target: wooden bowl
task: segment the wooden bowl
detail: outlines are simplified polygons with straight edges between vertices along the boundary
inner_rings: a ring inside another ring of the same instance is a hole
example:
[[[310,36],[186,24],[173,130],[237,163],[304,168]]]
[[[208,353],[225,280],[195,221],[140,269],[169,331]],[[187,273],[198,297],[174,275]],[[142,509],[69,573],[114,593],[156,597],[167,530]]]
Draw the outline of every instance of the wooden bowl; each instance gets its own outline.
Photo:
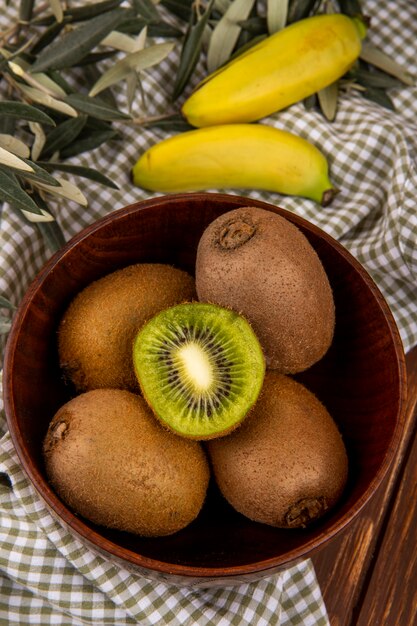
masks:
[[[5,408],[11,435],[23,468],[52,513],[92,549],[149,578],[163,579],[175,584],[206,586],[255,580],[276,572],[310,555],[347,527],[376,490],[395,456],[402,429],[406,382],[404,355],[396,326],[386,302],[365,270],[341,245],[319,229],[296,215],[262,202],[231,195],[199,193],[167,196],[143,201],[114,212],[82,231],[49,261],[30,286],[15,317],[7,346],[4,367]],[[336,330],[333,343],[325,358],[297,378],[318,395],[338,423],[346,444],[350,460],[350,475],[346,489],[338,505],[324,517],[306,529],[281,530],[253,522],[232,510],[212,484],[202,512],[189,527],[169,537],[148,539],[99,527],[77,516],[62,503],[47,482],[41,452],[42,442],[52,415],[70,398],[70,389],[63,383],[57,359],[57,325],[71,299],[89,283],[119,268],[138,262],[157,262],[168,263],[193,273],[197,245],[204,228],[221,213],[249,204],[276,212],[297,225],[305,234],[322,260],[333,288],[336,307]]]

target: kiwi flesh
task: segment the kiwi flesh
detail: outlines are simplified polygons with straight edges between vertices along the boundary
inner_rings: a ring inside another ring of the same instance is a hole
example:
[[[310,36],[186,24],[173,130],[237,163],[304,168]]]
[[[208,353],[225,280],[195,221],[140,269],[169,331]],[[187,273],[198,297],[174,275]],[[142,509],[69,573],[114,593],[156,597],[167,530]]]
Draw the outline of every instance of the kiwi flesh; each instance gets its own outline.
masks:
[[[302,232],[288,220],[272,211],[248,206],[227,212],[212,222],[205,230],[198,245],[196,265],[196,287],[199,300],[229,307],[239,312],[248,319],[257,335],[265,353],[267,367],[285,374],[292,374],[305,370],[323,357],[332,342],[335,322],[335,310],[332,290],[324,268],[316,252]]]
[[[117,388],[138,391],[138,387],[132,364],[132,343],[135,335],[143,323],[162,309],[184,301],[189,301],[196,298],[194,279],[185,271],[163,264],[144,263],[129,266],[111,273],[90,284],[79,293],[70,304],[61,321],[58,333],[58,344],[60,364],[66,380],[72,381],[77,391],[81,392],[97,388]]]
[[[348,461],[345,446],[336,424],[318,398],[303,385],[289,377],[273,371],[267,371],[262,392],[251,414],[238,430],[225,438],[206,442],[217,484],[226,500],[239,512],[254,521],[282,528],[304,527],[324,514],[339,500],[346,483],[348,472]]]
[[[170,429],[182,436],[197,439],[206,439],[223,436],[238,426],[246,416],[258,397],[264,377],[265,363],[261,347],[251,327],[243,317],[228,309],[204,303],[184,303],[160,312],[141,328],[134,341],[133,356],[134,366],[143,395],[158,418]]]
[[[172,534],[185,527],[196,518],[204,502],[209,479],[208,462],[199,442],[183,439],[163,429],[153,415],[142,397],[125,390],[100,389],[83,393],[66,403],[53,417],[45,438],[43,449],[47,475],[55,491],[71,509],[96,524],[145,536],[163,536]]]

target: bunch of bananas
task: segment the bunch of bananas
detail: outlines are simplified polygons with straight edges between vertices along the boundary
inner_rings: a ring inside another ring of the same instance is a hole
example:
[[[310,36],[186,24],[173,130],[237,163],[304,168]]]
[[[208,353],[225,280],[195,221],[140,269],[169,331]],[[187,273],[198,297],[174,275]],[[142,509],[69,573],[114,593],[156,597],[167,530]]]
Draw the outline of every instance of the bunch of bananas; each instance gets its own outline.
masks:
[[[133,168],[133,182],[144,188],[160,192],[191,191],[214,188],[256,188],[309,198],[324,205],[330,203],[335,191],[329,179],[327,161],[323,154],[307,141],[293,134],[260,124],[250,124],[315,93],[329,85],[345,74],[359,56],[364,32],[363,23],[342,14],[329,14],[310,17],[295,23],[268,37],[210,75],[200,83],[183,105],[182,112],[187,122],[198,128],[170,138],[155,145],[142,155]]]

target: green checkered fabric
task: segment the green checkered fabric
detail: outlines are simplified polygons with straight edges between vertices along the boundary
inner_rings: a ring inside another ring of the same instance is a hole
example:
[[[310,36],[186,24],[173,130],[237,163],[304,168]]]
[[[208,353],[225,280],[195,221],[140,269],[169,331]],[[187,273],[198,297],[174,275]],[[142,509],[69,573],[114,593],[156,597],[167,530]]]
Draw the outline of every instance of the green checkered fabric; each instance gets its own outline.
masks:
[[[25,625],[142,624],[243,626],[248,625],[312,626],[329,624],[312,564],[308,560],[282,573],[252,584],[212,589],[176,588],[146,580],[93,553],[54,519],[22,472],[2,415],[0,449],[0,586],[0,623]],[[324,208],[309,200],[256,191],[224,190],[280,205],[310,220],[343,243],[366,268],[379,286],[394,314],[406,351],[417,344],[417,214],[415,208],[417,193],[417,88],[405,87],[391,92],[397,112],[388,111],[353,92],[341,96],[336,120],[331,124],[315,111],[307,111],[300,103],[263,121],[268,124],[295,132],[318,146],[329,159],[332,182],[341,190],[330,207]],[[163,130],[133,128],[120,125],[125,138],[69,160],[72,164],[88,165],[106,173],[120,186],[119,192],[77,178],[76,183],[89,199],[89,207],[85,209],[70,202],[62,202],[56,209],[57,218],[67,238],[113,210],[153,195],[131,185],[130,170],[140,153],[169,134]],[[17,305],[30,282],[50,254],[38,233],[5,206],[1,217],[0,240],[0,293]],[[370,39],[408,69],[417,80],[417,5],[407,0],[394,2],[369,0],[361,4],[372,19]],[[133,113],[138,116],[158,115],[172,108],[169,97],[178,60],[178,48],[166,60],[143,77],[147,97],[146,112],[138,99]],[[17,4],[11,2],[0,17],[0,28],[4,29]],[[120,108],[125,108],[126,95],[121,86],[117,94]],[[204,73],[203,63],[197,67],[193,85]]]

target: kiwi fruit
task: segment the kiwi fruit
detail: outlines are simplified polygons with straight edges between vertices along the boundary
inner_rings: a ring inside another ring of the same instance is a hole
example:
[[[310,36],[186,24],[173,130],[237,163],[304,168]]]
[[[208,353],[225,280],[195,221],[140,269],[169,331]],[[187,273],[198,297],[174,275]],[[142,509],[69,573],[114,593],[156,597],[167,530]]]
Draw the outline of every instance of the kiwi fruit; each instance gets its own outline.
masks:
[[[185,527],[196,518],[204,502],[209,479],[209,466],[201,444],[178,437],[160,426],[142,397],[125,390],[99,389],[80,394],[61,407],[52,419],[44,441],[43,450],[47,475],[52,486],[65,503],[77,513],[96,524],[149,537],[170,535]]]
[[[289,221],[272,211],[248,206],[227,212],[212,222],[203,233],[198,246],[196,264],[196,287],[199,300],[229,307],[244,315],[250,322],[259,339],[265,354],[267,367],[285,374],[292,374],[305,370],[323,357],[332,342],[335,322],[335,310],[333,296],[327,275],[317,254],[303,233]]]
[[[291,378],[273,371],[267,371],[262,392],[251,414],[238,430],[227,437],[206,443],[217,484],[226,500],[239,512],[254,521],[282,528],[303,527],[320,517],[338,501],[346,483],[348,471],[347,453],[341,436],[334,421],[318,398],[304,386]]]
[[[164,264],[143,263],[129,266],[111,273],[90,284],[79,293],[70,304],[59,325],[58,338],[59,361],[66,380],[72,381],[77,391],[81,392],[97,388],[116,388],[138,391],[138,387],[132,364],[132,344],[134,337],[141,326],[160,310],[181,302],[196,299],[194,278],[184,271]]]
[[[233,311],[214,305],[199,303],[184,303],[160,312],[141,328],[134,341],[133,362],[143,395],[156,415],[168,428],[185,437],[200,439],[207,439],[224,435],[236,428],[246,416],[256,400],[261,389],[265,370],[265,363],[261,347],[251,327],[245,319]]]

